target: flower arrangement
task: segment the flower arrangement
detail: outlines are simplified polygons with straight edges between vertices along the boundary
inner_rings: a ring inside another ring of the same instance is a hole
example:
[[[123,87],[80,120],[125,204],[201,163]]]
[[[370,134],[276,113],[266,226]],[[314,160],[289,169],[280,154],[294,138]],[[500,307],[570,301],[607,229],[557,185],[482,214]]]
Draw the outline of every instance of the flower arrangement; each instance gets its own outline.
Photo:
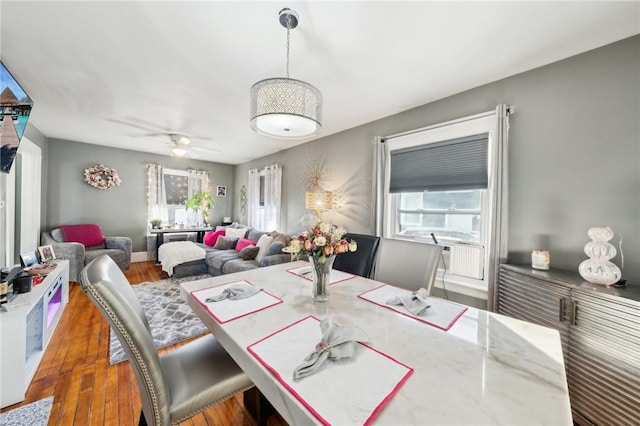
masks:
[[[110,189],[112,186],[120,185],[121,181],[117,171],[100,164],[84,170],[84,180],[90,185],[96,188],[104,190]]]
[[[305,256],[312,256],[323,265],[329,257],[349,251],[353,252],[357,250],[357,244],[354,240],[348,241],[343,237],[347,229],[325,222],[316,216],[307,216],[302,218],[302,222],[308,224],[309,230],[301,233],[292,239],[287,249],[296,259]]]

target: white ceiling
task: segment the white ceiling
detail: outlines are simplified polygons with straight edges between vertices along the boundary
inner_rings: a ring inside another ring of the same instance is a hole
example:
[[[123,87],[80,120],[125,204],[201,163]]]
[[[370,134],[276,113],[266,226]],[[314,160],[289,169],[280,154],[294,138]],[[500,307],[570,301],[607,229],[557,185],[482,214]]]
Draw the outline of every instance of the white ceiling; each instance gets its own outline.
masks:
[[[640,1],[513,2],[326,2],[322,1],[288,2],[185,2],[1,1],[1,60],[35,102],[30,122],[48,137],[170,155],[170,137],[158,133],[180,133],[194,136],[193,143],[202,149],[192,151],[201,159],[236,165],[306,141],[275,140],[253,133],[248,124],[250,86],[258,80],[285,75],[286,30],[278,23],[278,11],[287,6],[299,12],[300,26],[291,32],[291,77],[304,80],[319,88],[324,98],[323,137],[640,33]]]

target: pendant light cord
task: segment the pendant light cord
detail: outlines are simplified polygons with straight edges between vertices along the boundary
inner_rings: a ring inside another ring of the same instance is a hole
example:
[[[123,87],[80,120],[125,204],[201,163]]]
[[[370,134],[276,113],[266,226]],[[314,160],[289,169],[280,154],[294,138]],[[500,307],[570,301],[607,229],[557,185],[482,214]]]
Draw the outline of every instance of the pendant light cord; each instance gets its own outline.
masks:
[[[287,26],[286,24],[287,32],[287,45],[286,64],[286,78],[289,79],[290,54],[290,34],[291,20],[291,16],[287,14],[286,20],[287,18]]]

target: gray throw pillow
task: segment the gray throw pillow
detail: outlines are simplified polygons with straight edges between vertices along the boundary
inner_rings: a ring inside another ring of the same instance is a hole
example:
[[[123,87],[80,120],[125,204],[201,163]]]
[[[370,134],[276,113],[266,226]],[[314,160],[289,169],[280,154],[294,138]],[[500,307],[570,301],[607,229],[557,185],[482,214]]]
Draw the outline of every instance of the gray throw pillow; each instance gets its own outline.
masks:
[[[265,256],[268,256],[276,254],[282,254],[282,249],[286,246],[280,241],[273,241],[269,246],[266,251]]]
[[[222,250],[226,250],[235,249],[235,247],[239,239],[237,238],[222,236],[220,236],[217,240],[213,248],[216,249]]]
[[[256,257],[259,251],[259,247],[251,245],[244,248],[240,251],[239,256],[244,260],[254,260]]]
[[[60,228],[56,228],[51,231],[51,235],[54,240],[58,242],[65,242],[64,234]]]

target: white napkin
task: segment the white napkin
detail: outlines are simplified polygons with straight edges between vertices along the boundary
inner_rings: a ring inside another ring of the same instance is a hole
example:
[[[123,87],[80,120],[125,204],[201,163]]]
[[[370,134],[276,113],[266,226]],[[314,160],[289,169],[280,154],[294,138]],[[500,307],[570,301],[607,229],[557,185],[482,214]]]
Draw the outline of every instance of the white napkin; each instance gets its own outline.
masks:
[[[320,326],[322,333],[322,340],[316,345],[316,349],[307,356],[302,363],[294,370],[293,375],[294,380],[309,376],[317,371],[325,360],[330,359],[336,359],[352,357],[355,353],[355,346],[356,342],[368,342],[368,337],[365,332],[355,326],[351,325],[342,326],[336,323],[329,317],[320,322]]]
[[[420,316],[425,314],[427,310],[430,306],[427,301],[428,295],[426,289],[421,288],[417,291],[403,296],[395,296],[387,300],[385,304],[394,305],[403,305],[411,314]]]
[[[217,302],[227,299],[231,300],[235,300],[247,298],[253,296],[261,291],[262,289],[250,284],[244,283],[237,283],[231,285],[224,290],[219,295],[211,297],[206,298],[205,301],[206,303]]]

